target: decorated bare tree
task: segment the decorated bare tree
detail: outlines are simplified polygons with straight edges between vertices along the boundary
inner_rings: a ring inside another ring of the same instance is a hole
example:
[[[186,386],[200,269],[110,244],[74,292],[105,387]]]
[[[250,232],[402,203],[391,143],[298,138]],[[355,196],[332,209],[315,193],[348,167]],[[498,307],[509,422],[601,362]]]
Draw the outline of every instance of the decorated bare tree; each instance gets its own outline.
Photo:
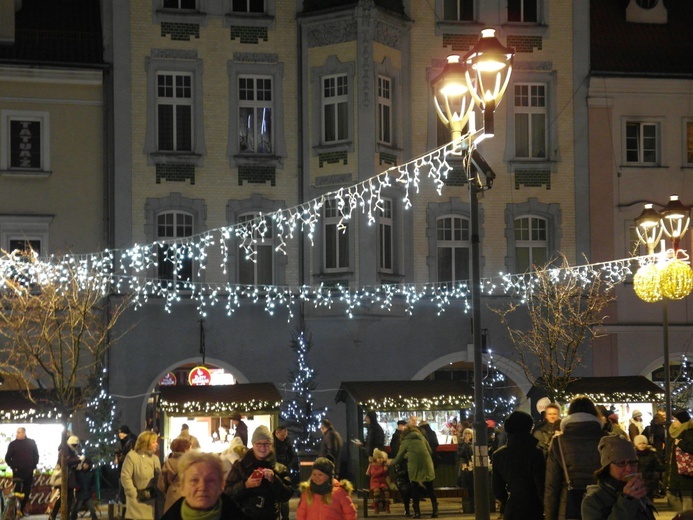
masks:
[[[520,300],[499,308],[492,308],[506,328],[523,371],[531,383],[547,391],[554,398],[563,394],[569,382],[574,381],[573,373],[582,363],[585,351],[593,339],[599,336],[599,328],[605,319],[606,308],[615,298],[613,291],[613,282],[599,271],[588,266],[571,267],[563,254],[524,276]],[[519,328],[514,318],[525,314],[529,319],[529,328]]]
[[[107,351],[116,339],[113,335],[115,325],[128,306],[129,299],[110,300],[111,263],[101,256],[76,257],[56,263],[40,262],[32,251],[7,253],[2,251],[0,255],[0,337],[0,372],[22,390],[28,399],[39,407],[52,409],[66,426],[75,413],[87,407],[101,393]],[[61,518],[68,518],[68,500],[62,502]],[[67,496],[67,471],[63,471],[63,496]]]

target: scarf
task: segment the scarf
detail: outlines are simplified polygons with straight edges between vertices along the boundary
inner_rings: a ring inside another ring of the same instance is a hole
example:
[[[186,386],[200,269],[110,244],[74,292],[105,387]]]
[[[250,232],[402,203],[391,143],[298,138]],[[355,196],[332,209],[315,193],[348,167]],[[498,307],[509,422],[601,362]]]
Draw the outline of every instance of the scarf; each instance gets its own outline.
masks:
[[[325,495],[332,492],[333,485],[332,481],[329,479],[324,483],[320,485],[314,483],[311,479],[310,484],[310,490],[315,494],[321,495]]]
[[[215,505],[209,510],[200,510],[191,508],[184,499],[181,506],[181,518],[184,520],[220,520],[222,507],[220,498],[218,499]]]
[[[639,421],[637,421],[631,418],[629,422],[634,425],[638,428],[639,434],[643,434],[642,433],[644,429],[644,425],[643,422]]]

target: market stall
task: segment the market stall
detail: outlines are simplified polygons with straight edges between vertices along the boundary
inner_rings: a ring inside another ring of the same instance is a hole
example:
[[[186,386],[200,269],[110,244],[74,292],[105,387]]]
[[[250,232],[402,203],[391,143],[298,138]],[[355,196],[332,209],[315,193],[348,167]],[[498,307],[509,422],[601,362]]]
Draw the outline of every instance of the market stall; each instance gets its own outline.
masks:
[[[628,423],[633,410],[639,410],[643,414],[642,418],[645,426],[649,424],[657,410],[657,404],[664,402],[664,393],[661,387],[644,376],[611,376],[607,377],[587,377],[577,378],[568,384],[565,394],[557,400],[562,407],[566,407],[575,396],[585,395],[598,404],[603,405],[618,416],[618,422],[624,430],[628,431]],[[530,390],[527,395],[530,400],[532,412],[537,414],[537,402],[547,397],[547,392],[539,385],[535,385]],[[562,415],[566,413],[566,409]]]
[[[346,406],[347,429],[345,439],[345,445],[349,478],[355,483],[364,485],[367,457],[363,449],[348,440],[365,439],[364,422],[365,414],[372,410],[376,412],[379,423],[385,432],[385,441],[388,446],[398,420],[416,416],[418,420],[425,420],[438,435],[439,445],[437,451],[436,486],[455,486],[456,470],[455,458],[457,445],[453,436],[449,435],[448,424],[453,418],[465,416],[464,410],[471,407],[473,402],[473,388],[463,381],[443,380],[421,380],[419,381],[383,381],[343,382],[335,398],[336,402],[344,402]]]
[[[58,448],[63,434],[64,428],[61,422],[61,417],[56,408],[48,403],[46,391],[40,390],[34,390],[31,395],[36,402],[29,400],[25,392],[14,390],[0,391],[0,491],[4,492],[13,489],[12,470],[6,466],[4,458],[10,442],[16,438],[17,429],[23,426],[26,430],[27,436],[36,442],[40,457],[31,494],[27,506],[27,514],[44,514],[48,506],[51,490],[48,481],[51,472],[57,462]]]
[[[273,383],[250,383],[242,384],[211,386],[194,386],[184,385],[159,387],[158,405],[162,418],[162,436],[164,440],[163,447],[168,452],[171,440],[178,436],[183,424],[187,424],[191,435],[197,437],[203,451],[220,453],[227,448],[234,434],[231,416],[234,412],[239,412],[248,427],[249,438],[256,427],[263,424],[271,430],[276,426],[282,398]]]

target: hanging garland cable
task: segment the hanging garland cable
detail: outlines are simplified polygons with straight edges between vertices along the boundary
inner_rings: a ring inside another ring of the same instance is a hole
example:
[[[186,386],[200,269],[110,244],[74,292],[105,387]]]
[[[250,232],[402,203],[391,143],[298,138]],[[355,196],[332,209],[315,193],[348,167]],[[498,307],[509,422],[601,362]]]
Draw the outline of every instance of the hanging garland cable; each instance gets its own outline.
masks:
[[[330,308],[337,303],[344,305],[350,318],[358,308],[376,306],[389,312],[397,302],[403,302],[407,313],[412,314],[416,304],[423,300],[433,302],[441,313],[454,302],[463,300],[465,312],[469,311],[470,286],[468,280],[452,283],[385,284],[354,289],[340,284],[312,286],[256,286],[227,283],[159,280],[153,277],[159,262],[171,263],[175,279],[189,260],[193,260],[197,268],[197,279],[201,278],[211,257],[218,259],[223,273],[227,275],[230,247],[238,247],[249,260],[256,262],[256,245],[272,241],[277,252],[287,255],[287,240],[293,239],[298,229],[312,241],[325,204],[336,211],[339,218],[337,226],[343,232],[356,211],[366,214],[369,226],[376,224],[378,212],[384,209],[383,190],[395,186],[401,190],[405,209],[412,208],[411,194],[419,192],[424,171],[440,197],[451,167],[447,158],[452,154],[459,158],[465,136],[399,166],[394,166],[379,174],[349,187],[339,189],[293,207],[259,215],[254,219],[188,237],[81,255],[51,256],[44,259],[30,258],[23,252],[16,251],[0,256],[0,290],[12,290],[50,283],[66,284],[69,279],[109,294],[134,294],[137,309],[151,298],[163,299],[165,310],[170,313],[172,305],[184,299],[195,300],[200,318],[206,317],[208,308],[223,304],[229,317],[244,303],[263,304],[270,316],[279,308],[287,309],[289,322],[293,317],[293,307],[296,302],[307,302],[316,307]],[[564,276],[578,277],[585,286],[598,276],[615,285],[631,275],[634,262],[643,266],[651,258],[647,256],[553,270],[552,275],[557,280]],[[506,274],[480,280],[482,291],[489,295],[509,295],[523,300],[533,291],[536,280],[531,274]]]

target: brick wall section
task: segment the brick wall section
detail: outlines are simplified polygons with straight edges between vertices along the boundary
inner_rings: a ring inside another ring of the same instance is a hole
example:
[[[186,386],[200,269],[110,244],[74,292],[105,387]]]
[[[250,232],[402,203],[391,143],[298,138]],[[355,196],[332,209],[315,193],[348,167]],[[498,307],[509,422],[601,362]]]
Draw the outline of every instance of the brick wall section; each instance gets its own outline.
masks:
[[[520,189],[521,184],[527,187],[540,187],[545,186],[547,190],[551,190],[551,173],[547,170],[517,170],[515,173],[515,189]]]
[[[272,186],[276,186],[276,170],[274,166],[245,165],[243,166],[239,166],[238,171],[238,183],[240,187],[245,182],[256,184],[270,182]]]
[[[449,187],[456,186],[465,186],[467,183],[467,177],[465,169],[462,167],[453,167],[453,169],[448,172],[447,177],[444,181],[445,185]]]
[[[184,182],[189,179],[191,186],[195,184],[195,165],[175,164],[156,164],[156,183],[160,184],[162,179],[171,182]]]
[[[319,167],[323,167],[323,163],[332,164],[337,163],[341,160],[343,165],[347,165],[347,152],[346,151],[342,152],[331,152],[319,154]]]
[[[190,41],[191,36],[199,40],[200,36],[200,28],[198,24],[165,22],[161,22],[161,36],[164,37],[170,35],[172,41]]]
[[[391,154],[383,152],[380,152],[379,157],[379,163],[380,165],[385,164],[393,165],[393,166],[397,165],[397,157],[395,154]]]
[[[258,44],[260,39],[266,42],[268,41],[268,28],[256,27],[232,26],[230,29],[230,39],[232,40],[240,39],[241,44]]]
[[[452,34],[443,34],[443,47],[450,47],[454,51],[468,51],[478,42],[478,35]]]
[[[542,50],[543,41],[541,36],[532,36],[528,35],[518,36],[509,35],[507,39],[507,46],[514,47],[517,53],[531,53],[535,50]]]

